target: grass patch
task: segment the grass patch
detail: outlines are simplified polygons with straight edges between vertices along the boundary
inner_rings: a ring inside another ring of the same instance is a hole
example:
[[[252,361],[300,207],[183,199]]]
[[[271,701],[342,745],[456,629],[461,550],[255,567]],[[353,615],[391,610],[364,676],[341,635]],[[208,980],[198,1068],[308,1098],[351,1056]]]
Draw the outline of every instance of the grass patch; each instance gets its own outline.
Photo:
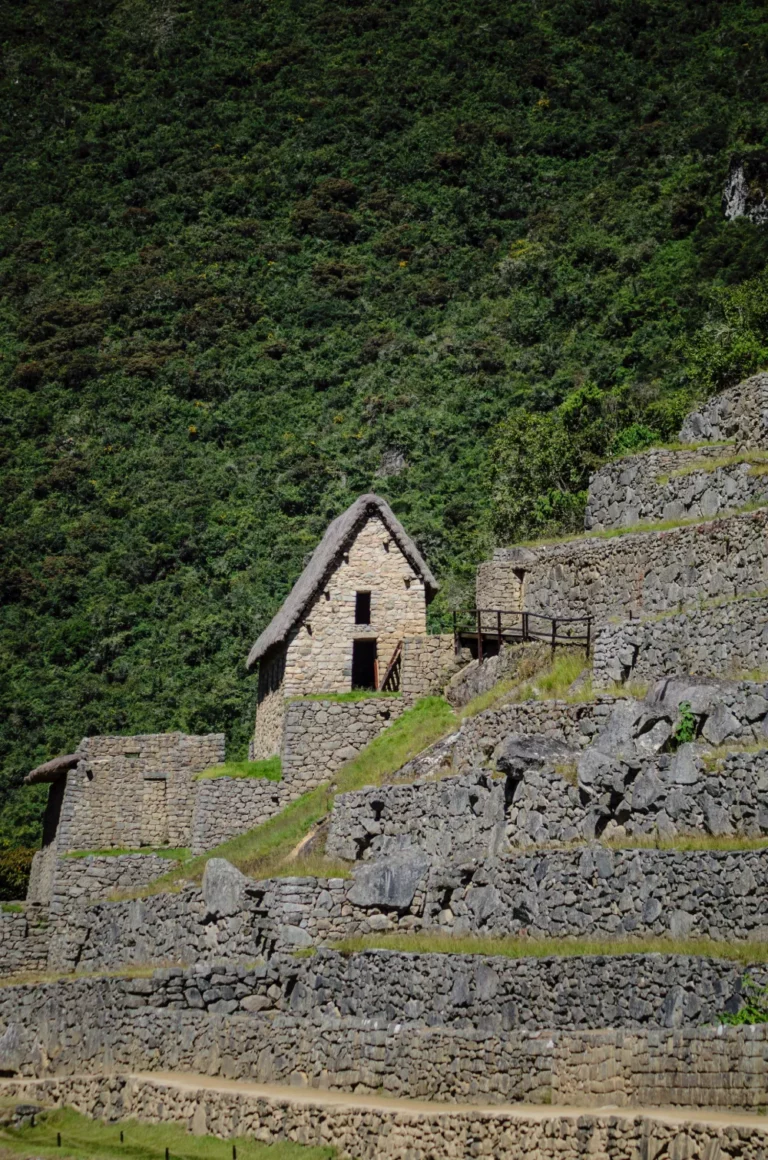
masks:
[[[280,782],[282,776],[281,761],[279,754],[266,759],[258,761],[232,761],[212,767],[194,776],[194,781],[223,778],[223,777],[236,779],[259,778],[275,782]]]
[[[521,542],[514,546],[534,549],[593,539],[610,539],[624,536],[669,530],[699,524],[717,522],[764,508],[767,504],[760,502],[753,502],[739,508],[707,518],[699,516],[655,522],[640,523],[626,527],[607,529],[586,533],[575,533],[559,537],[545,538]]]
[[[64,858],[75,859],[82,859],[93,856],[104,857],[117,857],[127,855],[154,855],[174,861],[182,861],[190,856],[190,848],[152,847],[128,848],[115,847],[100,849],[71,851],[64,854]]]
[[[730,455],[696,460],[666,475],[658,476],[656,482],[662,487],[672,480],[688,477],[693,474],[701,473],[712,473],[721,468],[737,466],[741,464],[748,464],[758,469],[757,474],[761,473],[760,467],[768,465],[768,452],[756,450],[737,453]]]
[[[458,727],[459,719],[449,704],[441,697],[426,697],[405,712],[356,756],[337,771],[332,782],[320,786],[289,803],[279,814],[251,830],[228,841],[203,855],[185,862],[144,889],[123,897],[139,897],[180,888],[185,882],[201,880],[207,860],[213,857],[224,857],[249,876],[260,878],[276,876],[299,876],[308,864],[315,868],[305,872],[326,877],[339,876],[339,864],[316,858],[289,860],[289,856],[298,844],[331,809],[336,794],[381,784],[383,780],[423,750]]]
[[[88,1118],[69,1109],[56,1109],[40,1114],[34,1127],[0,1130],[0,1143],[9,1155],[44,1157],[55,1157],[59,1160],[164,1160],[167,1150],[174,1160],[232,1160],[232,1141],[208,1136],[196,1136],[179,1125],[171,1124],[145,1124],[132,1120],[108,1124]],[[329,1160],[337,1154],[335,1148],[306,1146],[286,1141],[267,1145],[239,1136],[236,1142],[238,1160]],[[62,1145],[57,1148],[57,1133],[61,1133]],[[125,1142],[119,1141],[122,1130]]]
[[[24,912],[24,904],[17,902],[4,902],[0,904],[0,912],[7,914],[16,914]]]
[[[702,834],[700,835],[681,835],[668,839],[661,839],[650,836],[641,836],[607,840],[601,843],[615,849],[652,849],[686,851],[711,851],[734,852],[768,849],[768,838],[728,837],[716,837]]]
[[[747,965],[768,962],[768,943],[748,942],[719,942],[709,939],[676,940],[659,938],[610,940],[604,939],[534,939],[514,937],[485,938],[426,932],[416,932],[405,934],[381,934],[349,939],[333,944],[333,949],[350,954],[369,949],[386,949],[406,953],[432,953],[497,955],[511,958],[567,956],[612,956],[630,954],[660,954],[691,955],[732,960]]]
[[[356,702],[373,699],[401,699],[402,695],[399,691],[394,692],[386,691],[375,691],[358,689],[340,693],[332,692],[313,694],[288,698],[289,701],[328,701],[338,703]]]

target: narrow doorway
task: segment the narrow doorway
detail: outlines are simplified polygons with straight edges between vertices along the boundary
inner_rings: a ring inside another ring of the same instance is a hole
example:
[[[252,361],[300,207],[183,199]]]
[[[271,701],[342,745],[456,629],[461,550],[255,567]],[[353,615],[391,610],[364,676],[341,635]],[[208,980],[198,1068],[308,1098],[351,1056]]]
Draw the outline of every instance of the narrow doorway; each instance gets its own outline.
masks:
[[[353,640],[352,677],[352,689],[359,689],[376,690],[378,685],[377,643],[375,639],[368,639]]]

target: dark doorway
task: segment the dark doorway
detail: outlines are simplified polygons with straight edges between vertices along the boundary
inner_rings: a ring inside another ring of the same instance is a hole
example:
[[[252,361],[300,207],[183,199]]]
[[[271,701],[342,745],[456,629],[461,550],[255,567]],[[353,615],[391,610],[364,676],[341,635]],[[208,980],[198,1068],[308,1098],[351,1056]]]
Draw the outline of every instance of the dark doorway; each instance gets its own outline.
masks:
[[[357,591],[356,597],[355,624],[371,624],[371,593],[368,591]]]
[[[375,690],[378,684],[377,643],[375,639],[366,639],[353,641],[352,678],[352,689],[362,689]]]

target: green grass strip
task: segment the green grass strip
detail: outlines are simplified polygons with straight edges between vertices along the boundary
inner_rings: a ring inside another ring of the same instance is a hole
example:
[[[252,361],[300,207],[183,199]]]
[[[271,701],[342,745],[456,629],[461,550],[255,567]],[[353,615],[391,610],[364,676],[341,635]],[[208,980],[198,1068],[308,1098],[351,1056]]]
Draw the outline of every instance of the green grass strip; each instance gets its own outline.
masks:
[[[457,936],[434,932],[415,932],[400,934],[375,934],[348,939],[332,944],[334,949],[349,954],[371,949],[384,949],[404,953],[473,954],[514,958],[613,956],[632,954],[654,954],[694,956],[732,960],[747,965],[768,962],[768,942],[720,942],[709,939],[676,940],[660,938],[612,940],[608,939],[496,937]]]
[[[6,1154],[73,1160],[164,1160],[167,1147],[171,1160],[232,1160],[232,1141],[208,1136],[196,1136],[179,1125],[171,1124],[145,1124],[132,1120],[108,1124],[87,1118],[70,1109],[57,1109],[42,1113],[38,1116],[34,1127],[29,1126],[16,1130],[0,1128],[0,1145]],[[336,1154],[335,1148],[306,1146],[287,1141],[268,1145],[239,1136],[236,1142],[238,1160],[331,1160]],[[57,1134],[61,1135],[61,1147],[57,1146]]]
[[[280,874],[306,875],[320,873],[321,865],[317,858],[312,859],[311,868],[300,861],[286,863],[286,858],[315,825],[330,811],[336,794],[381,784],[383,780],[430,745],[458,727],[459,719],[449,704],[441,697],[426,697],[405,712],[356,756],[338,770],[332,781],[308,792],[287,805],[279,814],[251,830],[180,866],[138,893],[142,896],[179,888],[184,881],[200,881],[207,861],[212,857],[225,858],[251,877],[267,877]],[[342,867],[329,863],[323,876],[343,876]]]
[[[281,760],[278,754],[267,759],[256,761],[232,761],[212,767],[200,773],[196,774],[193,780],[207,780],[223,778],[242,779],[264,779],[275,782],[280,782],[282,775]]]

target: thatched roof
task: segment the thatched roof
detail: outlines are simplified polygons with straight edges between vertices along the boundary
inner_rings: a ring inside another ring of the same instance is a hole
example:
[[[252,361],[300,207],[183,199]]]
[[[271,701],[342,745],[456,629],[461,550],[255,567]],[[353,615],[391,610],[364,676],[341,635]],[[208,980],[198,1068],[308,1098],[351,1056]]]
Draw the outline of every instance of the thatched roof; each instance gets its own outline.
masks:
[[[52,782],[56,780],[70,769],[76,766],[84,756],[83,752],[66,755],[62,755],[40,765],[27,774],[24,780],[26,784],[34,784],[42,782]]]
[[[313,553],[306,567],[279,611],[252,647],[247,660],[247,668],[251,667],[273,647],[283,643],[312,601],[325,585],[331,573],[335,570],[346,547],[366,521],[373,516],[380,518],[414,570],[424,581],[428,602],[439,588],[438,583],[415,545],[385,500],[372,493],[361,496],[341,515],[330,524],[322,540]]]

